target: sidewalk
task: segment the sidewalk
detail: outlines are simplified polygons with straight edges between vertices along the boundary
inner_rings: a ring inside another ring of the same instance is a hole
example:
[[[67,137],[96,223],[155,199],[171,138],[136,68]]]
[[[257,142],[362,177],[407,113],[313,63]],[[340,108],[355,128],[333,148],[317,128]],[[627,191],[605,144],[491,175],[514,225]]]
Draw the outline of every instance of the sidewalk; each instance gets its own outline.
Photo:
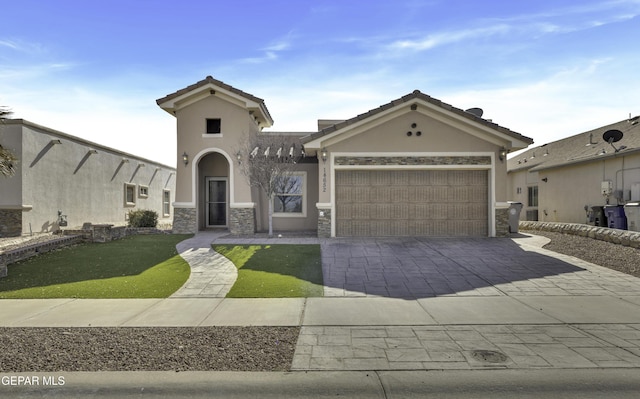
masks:
[[[575,368],[640,367],[640,297],[576,297],[439,297],[410,301],[388,298],[236,299],[206,298],[185,298],[122,300],[61,299],[43,300],[3,300],[0,315],[0,327],[90,327],[108,326],[131,327],[178,326],[242,326],[257,325],[302,327],[293,362],[292,370],[367,370],[521,368]]]

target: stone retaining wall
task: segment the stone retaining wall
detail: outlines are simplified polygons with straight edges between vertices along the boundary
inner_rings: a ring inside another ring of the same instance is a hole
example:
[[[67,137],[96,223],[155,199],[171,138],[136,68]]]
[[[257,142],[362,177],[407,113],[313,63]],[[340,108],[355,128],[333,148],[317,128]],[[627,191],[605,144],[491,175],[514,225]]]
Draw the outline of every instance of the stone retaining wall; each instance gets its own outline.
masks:
[[[541,222],[527,221],[519,221],[519,229],[524,230],[557,232],[565,234],[571,234],[595,239],[635,248],[640,248],[640,232],[607,228],[575,223]]]
[[[8,276],[7,266],[14,263],[48,252],[71,245],[83,242],[83,236],[74,235],[72,236],[66,236],[31,245],[27,245],[23,247],[2,252],[0,252],[0,278]]]

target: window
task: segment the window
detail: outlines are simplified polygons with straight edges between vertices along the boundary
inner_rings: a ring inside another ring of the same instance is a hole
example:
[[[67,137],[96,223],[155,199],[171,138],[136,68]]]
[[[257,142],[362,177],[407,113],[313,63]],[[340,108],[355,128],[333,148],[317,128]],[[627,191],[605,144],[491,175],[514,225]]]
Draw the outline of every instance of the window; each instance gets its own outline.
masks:
[[[135,206],[136,204],[136,195],[135,197],[136,190],[136,186],[132,184],[125,183],[124,188],[124,198],[125,206]]]
[[[143,198],[147,198],[148,197],[148,193],[149,191],[148,186],[139,185],[139,197]]]
[[[206,119],[206,133],[209,134],[220,134],[221,132],[221,119],[217,118],[218,119]]]
[[[528,206],[531,207],[537,207],[538,205],[538,186],[530,186],[532,187],[528,187]]]
[[[168,190],[163,190],[163,216],[167,217],[170,216],[170,191]]]
[[[304,172],[299,172],[297,173],[293,173],[280,177],[277,183],[276,194],[274,197],[274,213],[280,216],[305,216],[306,210],[304,198],[306,189],[304,184],[306,176]]]

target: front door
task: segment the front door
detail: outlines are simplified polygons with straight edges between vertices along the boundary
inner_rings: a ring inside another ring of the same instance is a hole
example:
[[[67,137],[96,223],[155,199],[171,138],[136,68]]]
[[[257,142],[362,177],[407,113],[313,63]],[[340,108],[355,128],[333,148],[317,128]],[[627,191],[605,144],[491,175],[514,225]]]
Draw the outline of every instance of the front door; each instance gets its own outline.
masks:
[[[206,202],[205,206],[206,210],[206,227],[227,227],[227,180],[224,178],[218,178],[208,177],[206,180]]]

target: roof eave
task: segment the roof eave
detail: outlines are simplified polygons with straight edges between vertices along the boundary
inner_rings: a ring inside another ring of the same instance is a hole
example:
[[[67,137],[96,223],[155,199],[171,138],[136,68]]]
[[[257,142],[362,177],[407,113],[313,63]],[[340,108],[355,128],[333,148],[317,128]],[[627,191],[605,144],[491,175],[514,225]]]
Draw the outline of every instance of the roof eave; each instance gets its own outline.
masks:
[[[563,163],[545,166],[544,164],[538,165],[530,169],[530,172],[536,172],[553,169],[579,164],[610,159],[631,154],[640,153],[640,148],[634,148],[632,149],[628,149],[617,152],[609,153],[601,155],[596,155],[580,159],[570,160]]]

